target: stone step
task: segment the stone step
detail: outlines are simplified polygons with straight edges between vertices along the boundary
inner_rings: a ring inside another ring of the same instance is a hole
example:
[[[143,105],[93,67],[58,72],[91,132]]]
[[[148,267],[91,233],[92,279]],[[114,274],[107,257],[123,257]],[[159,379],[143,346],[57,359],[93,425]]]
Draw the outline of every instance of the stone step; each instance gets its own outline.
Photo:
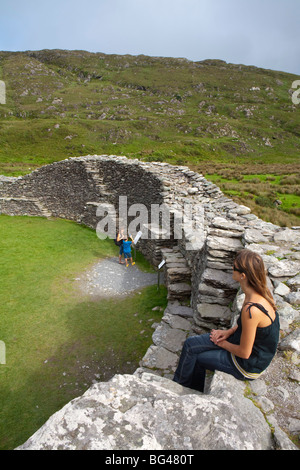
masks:
[[[168,290],[167,299],[170,300],[177,300],[175,299],[182,300],[189,299],[191,295],[191,285],[186,283],[176,283],[174,284],[169,284],[168,286]]]
[[[232,313],[229,307],[225,305],[219,305],[221,304],[203,302],[197,305],[197,310],[198,314],[195,317],[195,323],[199,326],[210,328],[215,328],[215,325],[224,326],[229,327],[231,323],[232,319]]]
[[[165,314],[169,313],[172,314],[173,318],[177,316],[185,318],[193,318],[194,314],[193,308],[182,305],[177,301],[172,302],[171,300],[167,305],[165,312]]]
[[[192,309],[181,305],[178,301],[173,302],[169,302],[160,323],[151,325],[156,329],[152,336],[153,343],[147,351],[140,363],[140,367],[144,370],[153,372],[164,377],[173,377],[177,365],[184,341],[190,333],[194,325]]]
[[[169,267],[171,268],[167,268],[167,283],[173,284],[172,283],[190,282],[191,278],[191,270],[187,267]]]
[[[191,270],[187,263],[186,259],[182,254],[178,246],[174,246],[173,248],[164,248],[160,251],[166,263],[165,266],[165,273],[166,285],[168,292],[167,300],[180,300],[185,301],[190,299],[191,293]]]

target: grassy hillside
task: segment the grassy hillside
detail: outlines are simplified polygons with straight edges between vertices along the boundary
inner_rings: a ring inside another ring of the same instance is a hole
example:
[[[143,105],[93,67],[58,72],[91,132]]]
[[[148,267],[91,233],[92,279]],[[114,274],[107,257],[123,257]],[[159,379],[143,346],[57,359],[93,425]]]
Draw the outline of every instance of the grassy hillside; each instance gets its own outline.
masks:
[[[6,83],[6,105],[0,105],[0,174],[11,175],[24,174],[41,165],[69,157],[90,154],[115,154],[147,160],[166,161],[171,163],[188,165],[205,174],[217,176],[230,169],[237,175],[246,170],[250,174],[265,174],[297,177],[299,173],[300,127],[300,106],[293,105],[291,98],[292,82],[300,77],[291,74],[213,60],[193,62],[182,59],[109,55],[79,51],[45,50],[32,52],[0,52],[0,79]],[[232,193],[234,197],[244,197],[239,189],[238,194]]]

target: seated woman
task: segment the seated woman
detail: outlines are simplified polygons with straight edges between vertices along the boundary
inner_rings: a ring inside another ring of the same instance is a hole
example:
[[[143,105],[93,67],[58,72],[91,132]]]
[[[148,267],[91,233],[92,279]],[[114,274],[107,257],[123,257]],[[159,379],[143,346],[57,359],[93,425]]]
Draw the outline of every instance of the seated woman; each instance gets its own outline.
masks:
[[[279,319],[274,300],[267,286],[266,272],[262,258],[256,253],[244,248],[237,256],[233,266],[233,279],[239,283],[245,295],[244,303],[236,326],[227,330],[212,330],[211,333],[190,337],[185,341],[178,365],[173,380],[182,385],[203,392],[204,388],[206,370],[218,370],[232,375],[240,380],[252,380],[258,378],[264,370],[268,367],[276,352],[278,343],[280,326]]]

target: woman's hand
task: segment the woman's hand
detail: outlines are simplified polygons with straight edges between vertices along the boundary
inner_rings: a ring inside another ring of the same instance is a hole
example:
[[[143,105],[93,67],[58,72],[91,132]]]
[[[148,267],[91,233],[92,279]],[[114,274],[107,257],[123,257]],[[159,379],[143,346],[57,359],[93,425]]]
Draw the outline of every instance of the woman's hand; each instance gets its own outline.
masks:
[[[232,329],[226,330],[215,330],[213,329],[210,334],[210,339],[214,344],[219,345],[224,341],[228,339],[228,338],[232,333]]]

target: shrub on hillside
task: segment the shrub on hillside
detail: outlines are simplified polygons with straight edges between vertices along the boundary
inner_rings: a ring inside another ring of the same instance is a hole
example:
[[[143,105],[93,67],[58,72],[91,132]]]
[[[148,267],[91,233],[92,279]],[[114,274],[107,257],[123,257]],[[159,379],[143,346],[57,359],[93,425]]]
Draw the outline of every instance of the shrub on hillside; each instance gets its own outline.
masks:
[[[274,201],[268,198],[268,197],[263,196],[259,196],[255,199],[255,203],[261,206],[266,207],[274,207]]]

